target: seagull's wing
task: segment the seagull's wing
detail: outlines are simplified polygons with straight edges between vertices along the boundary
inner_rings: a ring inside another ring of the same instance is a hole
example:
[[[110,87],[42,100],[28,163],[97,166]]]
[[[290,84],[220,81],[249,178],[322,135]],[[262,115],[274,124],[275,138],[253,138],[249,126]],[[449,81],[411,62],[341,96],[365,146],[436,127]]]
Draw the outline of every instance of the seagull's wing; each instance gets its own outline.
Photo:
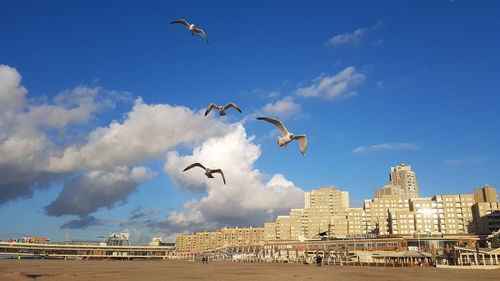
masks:
[[[200,34],[200,35],[206,39],[207,44],[209,44],[208,38],[207,37],[202,29],[194,28],[193,31]]]
[[[202,169],[206,170],[206,169],[202,164],[198,163],[194,163],[190,165],[183,170],[184,171],[186,171],[192,168],[197,166],[202,168]]]
[[[289,133],[288,132],[287,130],[281,121],[272,118],[264,117],[257,117],[258,120],[263,120],[271,123],[277,126],[277,127],[280,131],[283,136],[285,136]]]
[[[226,182],[224,174],[221,169],[216,169],[212,170],[212,173],[220,173],[222,177],[224,184],[226,184]]]
[[[301,154],[305,155],[307,148],[307,139],[306,135],[296,135],[295,137],[294,135],[294,140],[299,140],[300,144],[300,148]]]
[[[241,113],[243,112],[241,110],[236,104],[232,103],[228,103],[225,107],[224,105],[224,110],[226,110],[231,107],[235,109]]]
[[[189,27],[190,25],[187,21],[183,19],[178,19],[180,20],[176,20],[169,23],[172,24],[179,23],[184,25],[186,25],[184,26]]]
[[[213,108],[218,109],[218,106],[212,103],[213,104],[210,104],[207,108],[205,112],[205,116],[209,115],[208,114]]]

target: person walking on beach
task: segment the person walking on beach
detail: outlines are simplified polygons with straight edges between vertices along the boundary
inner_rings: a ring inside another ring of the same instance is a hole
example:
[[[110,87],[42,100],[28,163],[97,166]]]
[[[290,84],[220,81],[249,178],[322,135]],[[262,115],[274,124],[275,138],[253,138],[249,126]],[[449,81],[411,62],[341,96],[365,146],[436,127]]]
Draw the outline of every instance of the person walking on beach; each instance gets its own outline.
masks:
[[[322,263],[322,257],[321,256],[317,256],[316,261],[318,267],[320,267]]]

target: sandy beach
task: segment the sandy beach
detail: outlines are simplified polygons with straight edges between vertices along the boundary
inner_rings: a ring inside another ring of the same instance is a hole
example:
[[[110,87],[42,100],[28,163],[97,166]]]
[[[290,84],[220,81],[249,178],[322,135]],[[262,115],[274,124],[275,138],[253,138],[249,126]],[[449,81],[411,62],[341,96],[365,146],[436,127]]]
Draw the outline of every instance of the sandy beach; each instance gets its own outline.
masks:
[[[131,280],[266,280],[336,280],[349,281],[368,280],[372,281],[381,280],[407,281],[420,280],[430,281],[461,280],[476,281],[497,280],[500,275],[500,270],[469,270],[459,269],[455,270],[432,268],[418,268],[351,267],[339,266],[327,266],[317,267],[312,265],[290,264],[266,264],[219,262],[204,264],[200,262],[182,261],[115,261],[35,260],[18,260],[2,259],[0,263],[0,280],[4,281],[35,280],[39,281],[46,280],[60,281],[65,280],[97,281],[104,280],[120,281]]]

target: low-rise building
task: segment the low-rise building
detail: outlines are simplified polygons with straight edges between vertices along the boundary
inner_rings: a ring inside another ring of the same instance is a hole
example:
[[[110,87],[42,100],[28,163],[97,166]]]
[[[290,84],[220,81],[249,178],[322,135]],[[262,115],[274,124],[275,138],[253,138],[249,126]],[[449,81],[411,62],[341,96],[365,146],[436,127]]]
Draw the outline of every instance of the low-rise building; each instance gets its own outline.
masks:
[[[236,228],[226,228],[216,231],[206,231],[197,233],[178,235],[176,241],[176,250],[179,251],[202,252],[224,247],[242,245],[254,244],[259,243],[264,240],[264,228],[259,227],[255,228],[251,227],[243,228],[234,227]]]

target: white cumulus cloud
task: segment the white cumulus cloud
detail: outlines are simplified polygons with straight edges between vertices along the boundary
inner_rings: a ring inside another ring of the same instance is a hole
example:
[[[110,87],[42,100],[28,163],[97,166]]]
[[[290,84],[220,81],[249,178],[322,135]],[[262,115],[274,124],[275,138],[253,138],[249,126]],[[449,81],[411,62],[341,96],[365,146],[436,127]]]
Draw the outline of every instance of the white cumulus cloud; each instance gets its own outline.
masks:
[[[279,100],[274,103],[269,103],[265,105],[262,109],[262,113],[266,115],[272,116],[284,119],[287,119],[301,111],[301,107],[300,104],[294,102],[293,97],[287,96]]]
[[[201,199],[193,199],[186,201],[181,209],[173,212],[165,220],[130,221],[135,224],[123,227],[144,226],[154,233],[163,232],[169,235],[185,231],[195,231],[199,229],[213,229],[227,225],[260,225],[275,218],[277,214],[287,213],[289,209],[303,206],[303,191],[280,174],[268,175],[262,173],[253,166],[261,153],[260,147],[253,143],[253,137],[248,137],[242,123],[226,123],[225,119],[208,116],[185,107],[165,104],[146,104],[140,98],[136,99],[132,109],[119,121],[112,121],[109,125],[90,129],[78,125],[90,121],[105,109],[112,109],[119,100],[130,100],[130,94],[107,90],[101,87],[90,87],[81,86],[61,92],[51,98],[27,99],[27,91],[21,84],[21,76],[15,69],[8,66],[0,66],[0,191],[0,204],[21,198],[32,196],[36,190],[49,188],[55,184],[63,184],[62,190],[54,201],[45,207],[45,214],[52,216],[74,215],[80,217],[60,226],[64,228],[82,228],[107,222],[90,215],[100,209],[112,208],[121,203],[125,203],[143,182],[147,181],[156,174],[144,166],[146,162],[166,156],[165,171],[180,188],[188,192],[201,192]],[[267,113],[282,116],[300,111],[300,105],[296,104],[290,96],[264,107]],[[199,167],[182,173],[185,167],[195,161],[210,167],[224,169],[228,185],[223,185],[220,177],[217,173],[214,179],[207,179]],[[177,149],[194,147],[191,155],[180,155]],[[59,137],[52,133],[59,130]]]
[[[50,157],[60,152],[61,145],[57,145],[47,132],[47,128],[63,130],[70,124],[84,122],[91,118],[96,111],[110,105],[104,89],[93,89],[81,87],[63,92],[55,96],[50,102],[44,101],[40,104],[32,104],[26,97],[27,91],[21,84],[21,76],[16,69],[1,64],[0,69],[0,191],[0,203],[24,197],[31,197],[35,190],[48,188],[51,184],[65,178],[74,171],[47,171],[46,168]]]
[[[17,70],[6,65],[0,65],[0,113],[5,113],[12,110],[15,111],[22,110],[25,105],[25,95],[28,91],[20,85],[21,77]]]
[[[261,225],[265,222],[274,219],[275,215],[286,209],[303,207],[303,191],[282,175],[278,174],[268,177],[253,167],[261,152],[260,148],[252,143],[253,137],[247,137],[245,130],[239,123],[223,136],[209,138],[202,144],[194,148],[192,155],[180,156],[176,151],[168,152],[165,167],[165,171],[178,186],[187,190],[205,192],[206,194],[201,200],[189,200],[180,211],[172,213],[164,223],[164,227],[181,232],[185,230],[192,231],[197,228],[211,228],[222,227],[226,225]],[[218,174],[212,180],[206,177],[203,170],[197,167],[185,172],[181,171],[192,162],[199,162],[210,168],[222,168],[226,177],[227,185],[223,184]]]
[[[212,117],[206,117],[183,106],[173,106],[166,104],[151,105],[145,104],[141,99],[137,99],[132,111],[127,114],[127,118],[121,123],[114,121],[108,127],[95,129],[89,136],[86,144],[82,146],[70,146],[63,151],[60,156],[51,158],[47,169],[51,171],[63,171],[72,170],[78,167],[85,169],[103,169],[117,166],[134,165],[163,154],[170,147],[183,143],[220,134],[228,126]]]
[[[365,79],[365,76],[361,73],[357,72],[355,67],[349,66],[335,75],[331,76],[321,76],[314,79],[314,83],[307,87],[301,87],[296,90],[297,95],[308,98],[313,97],[321,97],[328,100],[338,100],[357,95],[355,91],[351,90],[352,86],[362,83]]]

